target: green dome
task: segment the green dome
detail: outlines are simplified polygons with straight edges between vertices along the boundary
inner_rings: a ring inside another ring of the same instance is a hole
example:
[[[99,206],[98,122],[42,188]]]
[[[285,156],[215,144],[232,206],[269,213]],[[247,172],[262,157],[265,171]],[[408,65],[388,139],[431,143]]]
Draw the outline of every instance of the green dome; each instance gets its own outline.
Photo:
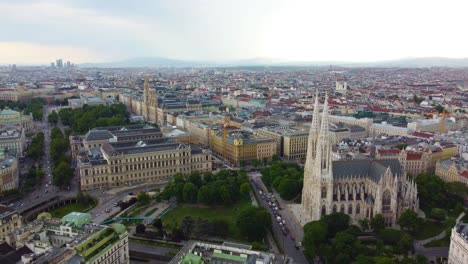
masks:
[[[0,110],[0,115],[17,115],[20,113],[18,112],[7,108],[5,109],[1,111]]]

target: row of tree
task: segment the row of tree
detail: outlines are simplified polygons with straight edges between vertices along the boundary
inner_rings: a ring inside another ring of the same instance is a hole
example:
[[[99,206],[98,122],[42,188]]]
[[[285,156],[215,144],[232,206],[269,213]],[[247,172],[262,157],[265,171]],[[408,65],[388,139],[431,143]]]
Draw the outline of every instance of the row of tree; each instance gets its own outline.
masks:
[[[262,180],[267,187],[273,187],[280,195],[282,199],[289,200],[294,199],[300,195],[302,190],[303,184],[303,170],[295,163],[278,162],[274,162],[269,166],[265,168],[261,169]]]
[[[129,113],[124,104],[113,104],[109,106],[100,105],[94,106],[85,105],[81,108],[74,109],[66,108],[60,110],[59,114],[61,121],[64,125],[70,126],[76,133],[83,134],[95,127],[116,126],[128,124]]]
[[[175,175],[172,180],[164,190],[159,197],[160,199],[167,200],[174,196],[179,202],[192,203],[198,203],[208,205],[226,205],[234,203],[243,198],[247,198],[250,190],[250,185],[245,171],[227,170],[222,170],[215,174],[209,173],[202,175],[198,172],[194,172],[186,175],[182,174]]]
[[[304,239],[303,241],[304,253],[310,262],[320,260],[324,263],[374,263],[378,264],[383,263],[427,263],[427,259],[421,256],[413,258],[407,258],[408,252],[412,250],[413,238],[409,234],[393,229],[385,229],[382,215],[377,216],[371,222],[372,227],[377,234],[377,236],[366,243],[366,241],[358,239],[363,233],[359,227],[350,224],[350,217],[342,213],[334,213],[323,217],[318,221],[314,221],[309,223],[304,226]]]
[[[43,177],[44,177],[45,173],[42,169],[32,166],[29,170],[23,177],[23,193],[27,193],[38,185]]]
[[[62,132],[58,127],[53,127],[51,132],[50,155],[54,165],[53,171],[52,172],[54,185],[61,187],[69,186],[70,182],[73,177],[74,173],[74,169],[70,165],[70,160],[67,154],[69,146],[69,142]]]
[[[58,123],[58,117],[59,117],[56,111],[52,111],[48,116],[48,122],[55,125]]]
[[[34,136],[32,137],[30,146],[29,147],[26,153],[26,156],[33,159],[33,160],[37,162],[38,160],[44,156],[44,144],[45,146],[44,139],[44,134],[43,132],[39,132]]]

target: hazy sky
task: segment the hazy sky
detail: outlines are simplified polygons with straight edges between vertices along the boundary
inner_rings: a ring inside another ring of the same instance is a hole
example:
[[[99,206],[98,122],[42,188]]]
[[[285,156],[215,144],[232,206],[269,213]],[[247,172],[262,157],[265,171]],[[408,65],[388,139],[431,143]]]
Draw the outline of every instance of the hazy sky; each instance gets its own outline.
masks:
[[[395,0],[391,1],[369,0],[307,0],[301,1],[287,0],[67,0],[0,0],[0,64],[11,63],[46,63],[59,57],[76,62],[113,61],[136,57],[163,57],[188,60],[224,61],[265,57],[278,59],[304,61],[367,61],[416,57],[438,56],[451,57],[468,57],[468,0]]]

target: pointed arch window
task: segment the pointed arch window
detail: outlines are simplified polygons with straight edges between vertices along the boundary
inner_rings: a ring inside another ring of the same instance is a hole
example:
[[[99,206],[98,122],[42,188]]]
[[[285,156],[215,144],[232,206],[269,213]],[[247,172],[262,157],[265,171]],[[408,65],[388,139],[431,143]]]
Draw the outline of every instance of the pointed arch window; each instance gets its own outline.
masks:
[[[326,208],[323,204],[321,212],[321,216],[325,216],[326,214]]]
[[[333,206],[333,213],[336,213],[337,212],[337,208],[336,204],[334,205]]]
[[[348,209],[348,214],[353,214],[353,211],[352,204],[349,204]]]
[[[361,205],[357,204],[355,211],[356,214],[360,214],[360,206]]]
[[[391,196],[389,190],[385,191],[382,197],[382,212],[390,212],[391,210]]]
[[[321,198],[324,199],[327,197],[327,191],[326,187],[322,187],[321,192]]]
[[[341,213],[345,213],[345,208],[344,204],[342,204],[340,210]]]

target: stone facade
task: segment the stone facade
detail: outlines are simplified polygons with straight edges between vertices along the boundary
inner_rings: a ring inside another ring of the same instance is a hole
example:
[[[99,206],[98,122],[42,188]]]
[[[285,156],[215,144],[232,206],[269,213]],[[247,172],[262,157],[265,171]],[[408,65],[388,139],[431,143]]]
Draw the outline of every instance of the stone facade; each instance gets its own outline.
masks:
[[[93,147],[78,157],[77,167],[80,178],[80,182],[81,190],[88,190],[100,188],[108,188],[131,185],[141,183],[163,183],[168,181],[173,176],[178,173],[188,174],[194,171],[198,171],[203,173],[212,171],[212,160],[210,152],[188,144],[176,142],[169,138],[157,138],[155,139],[104,143],[101,147]]]
[[[356,160],[344,161],[332,161],[329,126],[327,97],[325,101],[321,121],[318,108],[318,96],[316,96],[313,118],[309,135],[307,156],[304,171],[304,184],[302,196],[301,212],[299,218],[303,225],[311,221],[319,220],[321,216],[335,212],[341,212],[349,215],[354,222],[363,219],[370,219],[377,214],[382,214],[388,227],[394,225],[400,214],[406,209],[418,210],[419,203],[415,181],[408,179],[398,160],[370,160],[358,154]]]
[[[11,208],[6,206],[0,205],[0,241],[5,241],[8,234],[12,232],[21,227],[22,223],[21,220],[21,216],[15,210]]]
[[[225,141],[223,131],[221,128],[220,130],[211,130],[210,145],[214,155],[222,159],[235,166],[241,166],[250,163],[254,160],[263,161],[271,161],[277,150],[277,144],[275,140],[271,138],[262,138],[264,137],[254,135],[249,132],[238,130],[227,132]]]
[[[468,185],[468,162],[466,162],[462,159],[457,160],[438,161],[436,165],[435,174],[445,181],[450,182],[460,182]]]
[[[19,182],[19,176],[18,161],[16,158],[5,153],[3,149],[0,149],[0,192],[1,192],[13,189],[18,188]]]
[[[14,127],[6,127],[0,128],[0,148],[6,149],[10,150],[13,149],[16,151],[16,155],[17,157],[22,156],[24,151],[25,151],[26,145],[26,138],[23,127],[21,126],[16,126]]]
[[[0,128],[11,126],[22,126],[26,133],[32,132],[34,128],[33,118],[32,115],[23,115],[22,113],[7,108],[1,111],[0,112]]]
[[[451,238],[448,259],[448,264],[463,264],[468,263],[468,225],[462,222],[458,222],[452,230],[451,234]]]
[[[148,80],[145,80],[144,85],[144,97],[143,95],[144,101],[143,100],[142,110],[143,116],[146,122],[153,123],[153,124],[158,123],[158,104],[157,91],[152,89],[150,91]]]

